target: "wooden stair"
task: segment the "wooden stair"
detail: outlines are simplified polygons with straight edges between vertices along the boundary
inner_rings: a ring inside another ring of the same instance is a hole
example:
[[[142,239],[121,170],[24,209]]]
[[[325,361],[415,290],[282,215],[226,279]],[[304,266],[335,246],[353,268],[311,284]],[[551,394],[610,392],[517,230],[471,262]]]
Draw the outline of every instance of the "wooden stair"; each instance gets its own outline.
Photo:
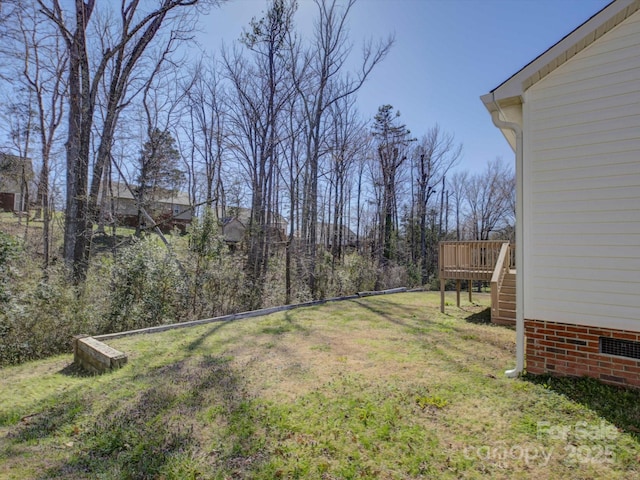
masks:
[[[445,288],[447,280],[456,280],[456,304],[460,308],[460,281],[467,280],[470,286],[474,280],[489,281],[491,286],[491,323],[506,325],[515,325],[516,313],[516,279],[515,260],[513,256],[515,247],[504,241],[444,241],[439,243],[440,310],[444,313],[445,309]],[[471,302],[471,289],[468,296]]]
[[[491,319],[492,323],[503,325],[515,325],[516,313],[516,274],[515,270],[510,270],[504,276],[498,292],[498,306],[497,311],[493,310]]]

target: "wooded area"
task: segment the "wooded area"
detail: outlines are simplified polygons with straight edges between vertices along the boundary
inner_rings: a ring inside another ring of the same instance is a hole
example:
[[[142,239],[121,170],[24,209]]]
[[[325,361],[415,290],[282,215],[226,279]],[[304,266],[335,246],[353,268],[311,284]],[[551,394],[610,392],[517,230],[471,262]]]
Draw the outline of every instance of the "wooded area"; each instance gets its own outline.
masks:
[[[6,0],[0,8],[2,39],[0,76],[5,96],[6,138],[1,149],[22,159],[31,158],[37,175],[27,184],[33,218],[20,219],[21,228],[1,235],[0,273],[12,283],[2,289],[1,316],[5,331],[15,328],[16,310],[34,304],[35,292],[72,290],[75,296],[59,315],[78,319],[78,306],[96,299],[92,334],[126,326],[165,322],[169,317],[219,314],[367,289],[430,284],[436,277],[439,240],[512,238],[515,184],[512,168],[496,158],[474,173],[456,170],[463,149],[452,133],[442,131],[436,121],[427,132],[411,132],[396,109],[382,99],[374,119],[363,118],[355,106],[358,91],[393,47],[393,38],[367,40],[361,52],[354,51],[347,24],[355,0],[314,0],[317,8],[313,32],[304,34],[296,29],[296,1],[269,0],[266,12],[249,23],[234,44],[223,46],[216,55],[200,52],[192,37],[201,15],[224,15],[224,1],[173,0],[108,2],[41,0],[28,3]],[[152,205],[158,198],[185,193],[194,219],[184,237],[164,235],[159,224],[170,225],[175,211],[161,218]],[[115,184],[126,186],[137,208],[137,238],[156,232],[167,245],[162,254],[152,241],[129,241],[114,205]],[[221,233],[224,226],[243,207],[250,212],[240,247],[230,252]],[[96,301],[106,284],[91,284],[106,274],[111,287],[108,300]],[[151,308],[138,289],[152,288],[160,295]],[[16,267],[19,255],[28,255],[38,268]],[[165,277],[151,279],[149,271]]]

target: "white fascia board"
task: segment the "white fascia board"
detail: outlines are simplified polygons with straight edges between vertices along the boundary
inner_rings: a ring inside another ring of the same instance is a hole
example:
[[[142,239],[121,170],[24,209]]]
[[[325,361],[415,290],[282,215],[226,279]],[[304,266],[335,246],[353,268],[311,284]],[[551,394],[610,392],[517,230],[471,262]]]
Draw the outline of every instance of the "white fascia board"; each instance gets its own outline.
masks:
[[[530,86],[561,65],[574,55],[596,40],[628,17],[640,8],[640,0],[615,0],[608,5],[509,78],[485,96],[481,97],[488,109],[492,112],[492,109],[484,98],[492,94],[491,101],[500,103],[507,101],[521,100],[524,92]]]
[[[517,123],[522,126],[522,105],[524,101],[524,92],[531,86],[564,63],[631,15],[640,9],[640,0],[615,0],[566,36],[490,92],[480,97],[483,103],[489,112],[499,111],[503,121]],[[500,129],[508,142],[515,151],[515,137],[512,131]]]

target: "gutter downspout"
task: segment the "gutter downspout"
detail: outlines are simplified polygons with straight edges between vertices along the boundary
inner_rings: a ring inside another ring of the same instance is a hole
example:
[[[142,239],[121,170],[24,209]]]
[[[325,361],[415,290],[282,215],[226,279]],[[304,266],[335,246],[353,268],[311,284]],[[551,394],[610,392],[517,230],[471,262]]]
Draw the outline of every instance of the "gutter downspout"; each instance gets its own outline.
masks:
[[[515,151],[516,161],[516,278],[516,368],[505,371],[505,375],[511,378],[517,377],[524,369],[525,342],[524,333],[524,271],[524,231],[523,180],[523,131],[521,126],[517,123],[500,120],[500,114],[498,109],[491,111],[492,120],[495,126],[501,129],[508,129],[513,131],[516,137],[516,147]],[[499,108],[495,102],[494,107]]]

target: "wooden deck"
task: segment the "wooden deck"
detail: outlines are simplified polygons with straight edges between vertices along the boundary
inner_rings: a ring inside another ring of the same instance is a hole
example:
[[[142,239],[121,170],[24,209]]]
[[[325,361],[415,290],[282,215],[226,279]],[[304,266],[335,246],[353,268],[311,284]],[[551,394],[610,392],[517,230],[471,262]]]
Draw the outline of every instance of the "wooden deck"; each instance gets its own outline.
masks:
[[[461,280],[468,280],[468,287],[469,301],[472,301],[472,281],[479,281],[491,282],[492,302],[492,321],[499,323],[512,323],[515,319],[515,286],[515,275],[513,255],[514,249],[508,242],[500,241],[462,241],[458,242],[439,242],[439,272],[441,296],[441,310],[444,314],[445,298],[445,285],[447,280],[456,280],[456,290],[457,306],[460,307],[460,292]]]

